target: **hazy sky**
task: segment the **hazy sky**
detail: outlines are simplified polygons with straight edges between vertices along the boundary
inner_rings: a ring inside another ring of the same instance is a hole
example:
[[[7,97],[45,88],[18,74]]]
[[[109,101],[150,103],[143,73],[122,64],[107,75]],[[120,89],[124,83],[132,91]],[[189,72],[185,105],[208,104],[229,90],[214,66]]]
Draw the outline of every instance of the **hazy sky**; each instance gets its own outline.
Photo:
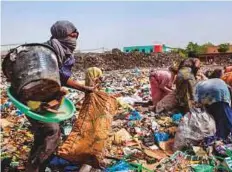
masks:
[[[173,47],[184,47],[190,41],[201,43],[208,42],[212,42],[216,44],[227,42],[232,43],[232,2],[44,2],[2,2],[1,17],[2,17],[1,30],[1,44],[5,44],[31,42],[43,42],[49,39],[50,35],[50,27],[56,20],[68,20],[74,23],[78,29],[80,33],[78,44],[79,49],[92,49],[102,47],[111,48],[115,47],[122,48],[123,46],[138,45],[150,45],[158,43],[163,43]]]

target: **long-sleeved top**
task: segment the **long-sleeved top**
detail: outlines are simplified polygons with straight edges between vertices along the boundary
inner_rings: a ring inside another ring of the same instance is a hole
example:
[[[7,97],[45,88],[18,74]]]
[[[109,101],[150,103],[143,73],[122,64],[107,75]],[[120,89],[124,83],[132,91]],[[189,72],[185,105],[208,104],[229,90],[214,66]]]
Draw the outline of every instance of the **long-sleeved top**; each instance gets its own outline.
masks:
[[[70,56],[70,57],[65,60],[65,61],[61,66],[59,70],[60,75],[61,85],[66,85],[66,84],[68,80],[71,76],[72,74],[72,70],[71,70],[75,62],[75,58],[72,56]]]

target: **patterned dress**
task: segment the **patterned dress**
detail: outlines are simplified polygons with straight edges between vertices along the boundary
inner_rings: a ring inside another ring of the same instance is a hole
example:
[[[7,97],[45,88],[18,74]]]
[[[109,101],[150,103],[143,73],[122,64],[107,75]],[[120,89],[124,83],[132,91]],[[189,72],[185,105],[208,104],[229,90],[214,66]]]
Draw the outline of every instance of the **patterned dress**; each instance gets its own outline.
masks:
[[[191,109],[191,105],[190,101],[193,100],[194,100],[194,87],[196,83],[196,80],[191,68],[189,67],[181,67],[183,68],[179,69],[176,80],[176,95],[177,101],[180,107],[182,107],[184,111],[185,112],[189,111],[190,107]]]

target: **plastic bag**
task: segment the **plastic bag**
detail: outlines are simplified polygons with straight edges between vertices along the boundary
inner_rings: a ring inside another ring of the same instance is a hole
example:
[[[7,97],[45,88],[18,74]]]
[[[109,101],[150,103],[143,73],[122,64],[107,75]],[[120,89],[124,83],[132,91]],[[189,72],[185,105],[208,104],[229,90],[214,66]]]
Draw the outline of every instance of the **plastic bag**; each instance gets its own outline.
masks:
[[[130,117],[129,115],[129,120],[133,121],[140,120],[142,119],[141,115],[138,111],[134,110],[132,110],[131,113]]]
[[[205,164],[199,164],[195,165],[192,165],[192,168],[194,172],[213,172],[214,168],[215,167]]]
[[[125,171],[125,172],[129,170],[132,170],[134,168],[126,162],[124,161],[119,161],[119,162],[111,167],[107,168],[106,171],[107,172],[117,172],[115,171],[119,172],[120,170],[120,172]]]
[[[176,113],[178,114],[174,114],[172,117],[172,121],[177,124],[179,124],[179,123],[181,120],[183,116],[181,113]]]
[[[158,143],[162,141],[167,141],[169,138],[170,137],[168,133],[162,132],[158,132],[154,134],[155,141]]]
[[[100,91],[85,95],[86,96],[79,114],[78,118],[74,124],[73,129],[65,142],[59,147],[58,152],[59,156],[72,162],[91,165],[95,168],[99,168],[104,165],[103,162],[104,154],[104,150],[108,136],[112,121],[113,115],[116,114],[117,108],[117,102],[115,98],[110,96],[106,93]]]
[[[199,141],[203,140],[206,137],[212,136],[216,133],[216,129],[215,122],[212,116],[205,112],[200,109],[192,109],[191,112],[187,113],[182,119],[178,127],[175,137],[174,146],[174,150],[178,150],[186,146],[193,145]]]

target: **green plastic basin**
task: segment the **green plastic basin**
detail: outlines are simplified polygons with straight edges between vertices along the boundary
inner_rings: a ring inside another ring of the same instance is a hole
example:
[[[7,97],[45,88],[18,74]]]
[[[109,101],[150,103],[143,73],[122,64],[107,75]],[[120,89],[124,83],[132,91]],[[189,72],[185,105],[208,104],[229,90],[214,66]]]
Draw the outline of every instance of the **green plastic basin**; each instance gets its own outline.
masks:
[[[74,105],[69,99],[65,98],[63,104],[59,107],[58,111],[63,112],[65,113],[54,114],[56,113],[47,112],[42,114],[40,114],[36,113],[30,110],[30,108],[17,100],[11,93],[11,91],[10,86],[7,90],[7,94],[9,98],[12,102],[21,112],[30,117],[36,120],[49,123],[58,123],[62,121],[66,120],[70,118],[74,115],[76,110]]]

